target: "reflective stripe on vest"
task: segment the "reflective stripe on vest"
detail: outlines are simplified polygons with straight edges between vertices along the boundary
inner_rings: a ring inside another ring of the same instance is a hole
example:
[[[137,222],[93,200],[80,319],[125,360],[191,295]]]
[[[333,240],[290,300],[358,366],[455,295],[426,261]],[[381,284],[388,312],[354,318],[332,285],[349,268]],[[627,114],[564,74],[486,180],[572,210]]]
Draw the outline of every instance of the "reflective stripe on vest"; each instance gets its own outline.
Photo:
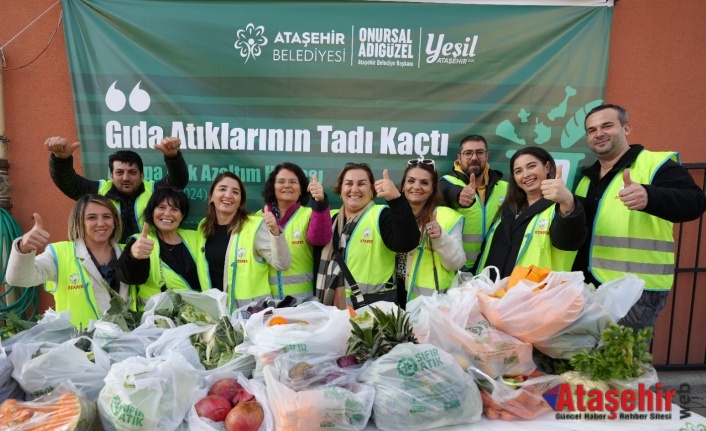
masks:
[[[436,287],[434,277],[434,268],[436,267],[439,285],[439,292],[444,293],[450,286],[457,272],[445,269],[441,263],[439,256],[432,251],[429,242],[426,231],[423,231],[420,245],[414,250],[412,259],[413,267],[406,286],[407,290],[407,299],[410,300],[420,295],[428,296],[436,291]],[[460,222],[463,226],[464,218],[461,214],[448,207],[436,207],[437,220],[441,227],[445,232],[450,233]]]
[[[262,217],[249,215],[240,232],[231,236],[228,247],[226,269],[228,300],[231,311],[248,304],[270,296],[270,291],[268,279],[269,265],[267,261],[260,261],[255,257],[254,248],[257,232],[262,222]]]
[[[291,256],[291,264],[289,269],[285,271],[279,271],[269,265],[269,281],[272,297],[282,299],[287,295],[292,296],[308,293],[307,297],[313,295],[313,282],[314,278],[313,269],[314,265],[313,258],[313,248],[307,243],[306,234],[312,213],[311,208],[299,207],[287,222],[283,230]]]
[[[386,247],[379,231],[379,218],[382,211],[386,206],[382,205],[372,205],[361,217],[354,229],[346,245],[345,254],[345,261],[353,277],[356,281],[362,293],[377,293],[394,289],[385,284],[393,277],[395,266],[395,253]],[[346,281],[346,295],[350,297],[350,290]]]
[[[144,191],[135,200],[133,217],[137,220],[137,226],[141,227],[144,222],[143,213],[147,206],[149,199],[152,195],[154,190],[154,181],[149,180],[147,181],[143,181],[144,187]],[[100,180],[99,185],[98,194],[105,196],[111,189],[113,184],[112,180]],[[118,211],[118,213],[121,213],[120,201],[111,199]]]
[[[71,311],[71,322],[77,327],[87,328],[90,320],[100,318],[99,309],[95,298],[90,276],[80,260],[76,257],[75,244],[70,241],[51,243],[47,248],[52,254],[57,265],[57,282],[47,281],[45,285],[45,290],[54,296],[55,304],[55,310],[59,312],[67,310]]]
[[[489,231],[499,209],[503,202],[507,192],[508,182],[501,180],[494,185],[491,195],[486,195],[485,205],[482,202],[478,193],[476,193],[476,200],[474,204],[467,208],[453,208],[458,212],[465,217],[463,243],[467,261],[464,267],[471,268],[474,264],[480,254],[482,244]],[[458,186],[463,187],[467,185],[464,181],[452,175],[444,175],[441,179]]]
[[[577,252],[560,250],[552,246],[549,229],[556,212],[556,205],[550,205],[549,207],[534,216],[527,226],[515,265],[526,266],[534,265],[543,268],[549,268],[553,271],[571,271]],[[483,251],[477,273],[484,269],[495,231],[503,218],[498,218],[491,229],[486,243],[486,247]]]
[[[626,272],[636,275],[645,281],[645,290],[669,290],[673,284],[675,263],[674,250],[673,223],[641,211],[629,211],[619,198],[619,192],[624,186],[622,170],[615,175],[600,201],[592,228],[592,238],[589,255],[589,267],[593,275],[599,282],[604,283],[622,277]],[[632,181],[642,184],[651,184],[656,171],[670,159],[679,162],[678,154],[673,152],[651,152],[643,149],[630,167],[630,174]],[[577,186],[576,195],[586,197],[590,183],[589,177],[583,177]]]

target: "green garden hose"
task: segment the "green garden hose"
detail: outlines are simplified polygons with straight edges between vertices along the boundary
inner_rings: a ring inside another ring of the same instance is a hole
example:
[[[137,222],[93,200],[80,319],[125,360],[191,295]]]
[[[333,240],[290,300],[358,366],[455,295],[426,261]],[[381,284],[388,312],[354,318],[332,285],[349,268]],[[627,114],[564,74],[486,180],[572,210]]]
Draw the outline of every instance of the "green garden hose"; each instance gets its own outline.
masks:
[[[12,286],[5,284],[5,279],[7,264],[11,250],[12,242],[17,238],[23,235],[22,231],[16,220],[4,209],[0,207],[0,281],[4,289],[0,288],[0,325],[4,324],[7,314],[11,312],[17,315],[23,319],[31,320],[37,313],[39,302],[39,291],[36,287],[24,288]]]

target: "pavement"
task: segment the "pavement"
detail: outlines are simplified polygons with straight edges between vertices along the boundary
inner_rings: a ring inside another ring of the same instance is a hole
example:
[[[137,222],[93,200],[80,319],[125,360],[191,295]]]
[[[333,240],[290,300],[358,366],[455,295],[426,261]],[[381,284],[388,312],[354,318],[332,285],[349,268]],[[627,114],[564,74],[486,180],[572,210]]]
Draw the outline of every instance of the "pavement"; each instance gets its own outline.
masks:
[[[701,371],[658,371],[658,379],[661,384],[663,390],[669,389],[677,391],[677,395],[672,402],[681,406],[681,410],[687,410],[702,416],[706,418],[706,370]]]

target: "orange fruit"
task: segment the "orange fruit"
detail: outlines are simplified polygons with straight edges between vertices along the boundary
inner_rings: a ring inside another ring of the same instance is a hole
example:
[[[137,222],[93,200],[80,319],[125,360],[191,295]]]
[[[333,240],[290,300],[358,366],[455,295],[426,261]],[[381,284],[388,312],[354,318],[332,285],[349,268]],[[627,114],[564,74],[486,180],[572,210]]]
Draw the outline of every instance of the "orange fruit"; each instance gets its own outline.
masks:
[[[288,321],[283,317],[279,316],[275,316],[269,319],[268,325],[271,326],[286,324],[288,324]]]

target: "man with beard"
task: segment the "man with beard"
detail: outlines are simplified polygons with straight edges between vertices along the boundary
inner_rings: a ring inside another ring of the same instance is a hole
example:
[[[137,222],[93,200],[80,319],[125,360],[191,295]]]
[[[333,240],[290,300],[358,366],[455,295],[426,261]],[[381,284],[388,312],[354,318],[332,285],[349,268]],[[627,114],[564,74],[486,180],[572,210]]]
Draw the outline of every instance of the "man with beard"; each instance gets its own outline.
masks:
[[[188,168],[180,151],[181,140],[175,137],[166,137],[153,147],[162,152],[167,169],[167,175],[158,181],[144,181],[143,163],[141,157],[135,151],[121,150],[110,155],[108,161],[110,176],[109,180],[89,180],[77,174],[73,166],[73,152],[80,146],[79,142],[72,143],[64,137],[50,137],[45,142],[45,147],[50,153],[50,175],[54,183],[67,197],[76,200],[87,194],[96,193],[108,197],[115,205],[120,213],[122,224],[122,236],[119,242],[124,244],[131,235],[141,232],[144,220],[143,212],[152,193],[156,188],[171,186],[182,189],[187,185],[189,177]]]
[[[445,201],[445,205],[451,207],[466,217],[463,235],[463,244],[466,257],[466,263],[462,270],[467,271],[471,270],[480,253],[481,247],[499,208],[505,197],[508,185],[506,181],[502,180],[502,172],[495,170],[491,170],[487,161],[489,156],[488,144],[485,138],[479,135],[470,135],[463,138],[460,143],[458,155],[451,172],[440,179],[439,185]]]
[[[654,327],[658,315],[663,308],[674,281],[674,250],[673,223],[685,222],[699,218],[706,208],[706,198],[689,173],[681,166],[676,152],[656,152],[645,150],[642,145],[629,145],[627,138],[632,129],[626,111],[622,106],[607,104],[592,109],[585,118],[585,127],[589,149],[599,158],[593,165],[583,168],[582,177],[575,194],[582,200],[592,238],[584,242],[575,259],[573,270],[584,272],[586,282],[598,285],[621,277],[627,273],[634,274],[645,281],[644,291],[640,299],[618,323],[637,330],[646,327]]]

